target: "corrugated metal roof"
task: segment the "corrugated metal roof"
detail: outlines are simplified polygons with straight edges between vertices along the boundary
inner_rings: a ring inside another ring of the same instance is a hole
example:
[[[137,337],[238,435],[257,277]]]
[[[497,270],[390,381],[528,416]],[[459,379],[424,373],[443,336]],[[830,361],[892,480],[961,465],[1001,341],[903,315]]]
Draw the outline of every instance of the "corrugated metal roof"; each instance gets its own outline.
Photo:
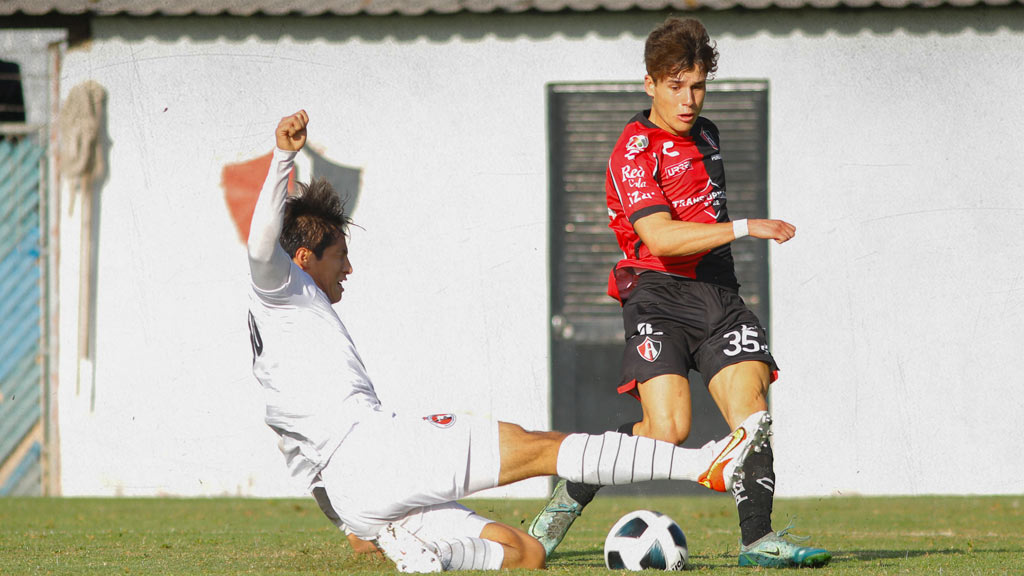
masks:
[[[46,14],[79,15],[83,14],[148,16],[153,15],[223,15],[247,16],[257,14],[277,15],[292,14],[311,16],[326,14],[343,15],[367,14],[372,15],[400,14],[413,16],[431,13],[437,14],[506,12],[511,13],[530,11],[554,12],[563,10],[585,12],[600,10],[614,11],[671,9],[681,11],[701,9],[723,10],[738,7],[760,9],[772,7],[791,8],[825,8],[846,7],[863,8],[878,6],[890,8],[988,5],[995,6],[1024,3],[1024,0],[0,0],[0,15],[42,15]]]

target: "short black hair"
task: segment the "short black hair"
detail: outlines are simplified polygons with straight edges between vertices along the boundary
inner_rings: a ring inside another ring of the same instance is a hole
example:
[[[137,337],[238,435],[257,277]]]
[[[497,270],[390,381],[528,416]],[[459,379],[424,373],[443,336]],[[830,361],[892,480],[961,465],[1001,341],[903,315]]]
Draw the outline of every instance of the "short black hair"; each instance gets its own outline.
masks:
[[[345,204],[328,181],[323,178],[316,178],[308,185],[297,181],[295,193],[286,198],[283,228],[279,243],[292,258],[300,247],[304,247],[311,251],[318,259],[322,257],[324,250],[347,234],[347,229],[352,220],[345,213]]]

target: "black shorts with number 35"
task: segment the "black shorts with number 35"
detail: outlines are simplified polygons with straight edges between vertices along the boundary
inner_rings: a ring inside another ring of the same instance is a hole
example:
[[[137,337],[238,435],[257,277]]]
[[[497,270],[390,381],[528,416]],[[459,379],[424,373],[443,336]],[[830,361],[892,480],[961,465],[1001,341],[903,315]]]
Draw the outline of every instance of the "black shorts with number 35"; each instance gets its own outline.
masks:
[[[665,374],[678,374],[686,377],[691,369],[700,372],[708,383],[721,370],[729,365],[751,360],[763,362],[769,366],[772,381],[776,379],[778,367],[768,348],[766,333],[755,314],[749,310],[738,293],[716,285],[655,272],[645,272],[639,276],[636,286],[623,305],[623,318],[626,337],[621,384],[617,391],[638,397],[637,384]]]

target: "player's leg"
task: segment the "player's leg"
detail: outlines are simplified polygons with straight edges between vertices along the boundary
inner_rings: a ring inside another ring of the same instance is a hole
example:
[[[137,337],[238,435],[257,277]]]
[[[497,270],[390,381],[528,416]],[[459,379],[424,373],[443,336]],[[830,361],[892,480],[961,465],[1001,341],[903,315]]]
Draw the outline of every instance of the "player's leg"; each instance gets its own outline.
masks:
[[[712,378],[708,385],[709,391],[730,428],[734,429],[750,415],[762,411],[767,411],[767,396],[771,378],[769,365],[761,361],[744,361],[724,367]]]
[[[602,485],[619,485],[645,481],[665,479],[696,481],[714,458],[711,445],[698,449],[685,449],[672,444],[638,436],[629,436],[616,432],[609,432],[599,435],[527,431],[515,424],[500,422],[499,426],[501,458],[499,486],[536,476],[557,475],[570,480]]]
[[[573,485],[586,487],[590,485],[616,484],[616,474],[630,474],[630,479],[635,478],[636,464],[641,461],[642,479],[655,479],[652,468],[649,476],[647,460],[635,456],[644,452],[643,446],[667,447],[673,458],[688,454],[701,454],[701,458],[712,458],[697,465],[678,462],[698,475],[684,478],[701,483],[712,490],[723,491],[729,490],[754,449],[766,443],[770,420],[765,412],[746,420],[729,436],[717,442],[711,442],[697,450],[684,449],[674,444],[685,440],[689,432],[690,401],[688,380],[678,375],[663,375],[639,384],[638,392],[644,411],[644,420],[632,427],[637,436],[627,436],[617,433],[605,433],[598,452],[592,449],[583,458],[583,466],[596,466],[599,472],[596,476],[591,473],[576,474],[569,462],[574,461],[573,442],[584,435],[572,435],[560,446],[558,474],[569,482],[559,483],[548,503],[531,524],[528,532],[540,541],[549,555],[559,544],[587,501],[582,504],[569,490]],[[622,469],[612,471],[610,480],[608,461],[612,461]],[[651,439],[647,434],[661,436],[669,441]],[[613,447],[616,451],[604,453],[607,446]],[[543,466],[543,461],[535,461],[534,465]]]
[[[636,385],[634,395],[639,396],[642,406],[643,420],[625,424],[618,429],[620,433],[645,437],[680,445],[689,436],[691,404],[688,380],[679,374],[663,374]],[[560,480],[556,485],[545,507],[535,516],[528,529],[529,533],[539,540],[549,555],[561,543],[576,518],[582,515],[582,511],[594,499],[601,485]]]
[[[517,568],[538,569],[544,567],[545,554],[539,543],[522,531],[490,520],[455,502],[451,502],[418,508],[405,517],[390,524],[378,541],[402,572],[427,572],[443,570],[492,570]]]
[[[548,557],[561,542],[576,519],[581,516],[583,510],[596,496],[601,487],[600,485],[569,481],[561,478],[556,484],[546,504],[535,517],[527,529],[528,534],[539,541],[543,547]],[[628,436],[632,436],[636,422],[629,422],[619,427],[617,431]]]
[[[731,429],[736,429],[750,415],[767,411],[767,395],[770,377],[768,364],[757,361],[747,361],[727,366],[713,376],[708,386],[710,393]],[[734,484],[733,489],[740,519],[741,537],[743,544],[749,544],[772,531],[771,518],[775,478],[771,446],[769,442],[748,457],[744,470],[744,479]]]
[[[734,483],[733,492],[739,514],[742,543],[738,564],[756,566],[820,566],[829,562],[831,555],[826,549],[803,546],[784,539],[790,527],[778,532],[773,531],[771,521],[775,483],[772,448],[769,442],[760,450],[750,454],[744,466],[744,478]],[[724,367],[709,383],[709,390],[730,426],[739,426],[744,420],[767,410],[767,395],[771,377],[769,364],[759,361],[745,361]]]
[[[616,432],[595,435],[578,433],[566,435],[558,432],[530,432],[515,424],[499,422],[500,465],[499,486],[536,476],[557,475],[568,480],[600,485],[619,485],[663,479],[696,481],[710,473],[708,468],[715,462],[723,461],[723,454],[728,455],[728,462],[716,469],[718,491],[731,489],[734,473],[742,467],[744,458],[758,442],[766,441],[770,419],[753,423],[741,440],[731,442],[732,436],[717,442],[711,442],[698,449],[683,448],[670,443],[639,436],[630,436]]]
[[[497,542],[504,547],[504,561],[501,567],[505,569],[523,568],[528,569],[539,569],[545,566],[546,553],[540,543],[522,530],[501,523],[491,522],[481,532],[480,537],[487,540]]]
[[[517,426],[503,423],[501,445],[502,449],[501,482],[508,483],[532,476],[556,473],[565,480],[559,483],[552,497],[530,525],[529,533],[540,541],[548,555],[556,548],[583,507],[566,490],[567,481],[586,486],[613,485],[660,479],[701,481],[707,486],[720,491],[729,489],[755,443],[766,440],[768,431],[766,421],[754,423],[748,434],[709,443],[699,449],[685,449],[668,442],[614,432],[608,432],[602,435],[572,434],[565,437],[555,433],[530,433]],[[552,470],[551,455],[556,459]]]
[[[642,422],[625,424],[617,430],[621,433],[648,437],[679,444],[688,436],[690,425],[690,403],[688,382],[685,377],[693,363],[690,348],[691,341],[695,341],[694,332],[678,319],[699,317],[700,311],[688,306],[689,298],[678,296],[679,281],[660,274],[643,274],[638,285],[623,307],[623,325],[627,337],[623,351],[621,384],[617,391],[632,395],[642,402],[643,418]],[[529,526],[528,532],[542,542],[549,554],[558,546],[575,520],[595,497],[601,486],[563,480],[558,482],[548,501]]]
[[[340,531],[345,532],[345,525],[334,509],[331,503],[326,490],[323,485],[323,481],[318,477],[311,491],[313,496],[319,507],[329,521],[337,527]],[[350,533],[346,533],[346,537],[353,551],[357,554],[365,554],[381,556],[380,550],[376,547],[372,541],[361,539]]]
[[[633,428],[634,434],[675,444],[682,444],[689,436],[691,424],[691,399],[688,379],[680,374],[663,374],[638,384],[637,389],[641,404],[643,417]]]

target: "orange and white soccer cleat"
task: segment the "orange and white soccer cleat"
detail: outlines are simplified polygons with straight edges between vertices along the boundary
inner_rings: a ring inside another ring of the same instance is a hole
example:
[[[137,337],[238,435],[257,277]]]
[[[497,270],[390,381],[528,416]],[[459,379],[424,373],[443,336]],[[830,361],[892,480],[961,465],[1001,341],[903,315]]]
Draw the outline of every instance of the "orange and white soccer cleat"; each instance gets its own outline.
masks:
[[[751,452],[759,452],[768,441],[770,434],[771,416],[764,410],[750,417],[726,438],[707,444],[704,448],[711,447],[716,455],[707,470],[699,476],[698,482],[705,487],[720,492],[730,491],[735,482],[743,478],[743,464]]]

